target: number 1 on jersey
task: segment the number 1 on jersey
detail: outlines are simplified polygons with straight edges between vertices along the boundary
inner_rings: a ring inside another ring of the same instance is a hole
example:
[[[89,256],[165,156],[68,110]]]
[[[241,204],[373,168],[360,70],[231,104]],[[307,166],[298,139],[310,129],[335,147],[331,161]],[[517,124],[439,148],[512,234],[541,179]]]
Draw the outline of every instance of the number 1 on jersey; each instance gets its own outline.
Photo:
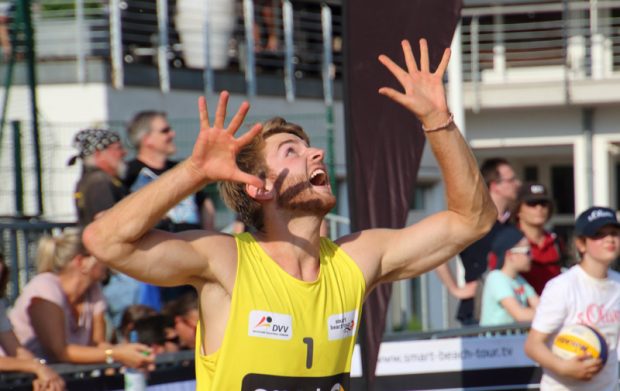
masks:
[[[307,346],[306,367],[308,369],[312,368],[313,358],[313,339],[310,337],[305,337],[304,339],[303,337],[303,341]]]

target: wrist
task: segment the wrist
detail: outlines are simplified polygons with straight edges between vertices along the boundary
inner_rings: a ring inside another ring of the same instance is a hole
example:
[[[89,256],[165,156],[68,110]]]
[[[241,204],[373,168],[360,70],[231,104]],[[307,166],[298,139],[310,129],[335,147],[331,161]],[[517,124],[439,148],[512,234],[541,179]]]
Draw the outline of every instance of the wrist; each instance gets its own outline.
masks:
[[[441,110],[432,112],[420,119],[422,127],[425,132],[430,132],[447,128],[449,126],[453,123],[454,116],[450,111],[446,110]]]
[[[105,363],[109,365],[113,364],[115,361],[114,354],[114,350],[110,348],[106,348],[104,351],[105,359]]]

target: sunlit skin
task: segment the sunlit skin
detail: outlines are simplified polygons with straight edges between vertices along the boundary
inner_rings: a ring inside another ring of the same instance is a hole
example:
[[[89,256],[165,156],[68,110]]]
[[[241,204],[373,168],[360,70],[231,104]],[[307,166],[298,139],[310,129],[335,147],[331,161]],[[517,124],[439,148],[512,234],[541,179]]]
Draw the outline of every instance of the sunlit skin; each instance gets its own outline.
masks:
[[[125,164],[123,160],[126,155],[126,151],[120,142],[112,143],[106,148],[100,151],[95,151],[94,157],[96,166],[108,174],[115,177],[120,177],[124,170]]]
[[[244,101],[226,126],[228,93],[222,91],[214,116],[209,114],[205,98],[199,98],[200,130],[190,157],[149,185],[125,198],[87,228],[83,237],[89,251],[118,270],[147,282],[165,286],[190,284],[198,290],[204,354],[213,354],[219,349],[227,328],[237,269],[237,245],[234,237],[217,231],[164,232],[151,229],[171,207],[206,184],[221,181],[240,182],[249,197],[260,205],[264,220],[262,230],[253,235],[261,249],[284,271],[300,281],[316,281],[320,268],[320,229],[324,216],[335,204],[325,165],[323,151],[309,146],[296,136],[278,133],[266,139],[263,152],[268,171],[265,177],[250,174],[239,169],[235,160],[239,151],[261,132],[260,123],[238,135],[250,105]],[[447,205],[446,209],[404,229],[370,229],[339,238],[334,242],[358,264],[369,294],[379,283],[414,277],[433,269],[488,232],[497,215],[470,149],[455,125],[451,123],[442,80],[451,54],[447,48],[436,71],[430,71],[428,47],[425,40],[420,40],[420,61],[416,63],[409,41],[401,42],[406,65],[400,66],[383,54],[378,59],[401,85],[400,90],[383,86],[378,92],[409,110],[428,130],[448,124],[444,129],[426,135],[444,177]]]
[[[264,151],[267,165],[269,169],[266,186],[273,186],[277,194],[278,205],[285,210],[314,214],[322,217],[335,206],[336,200],[332,193],[326,167],[324,160],[324,150],[307,146],[303,140],[292,134],[283,133],[274,135],[266,140]]]
[[[596,278],[606,278],[608,269],[618,257],[620,252],[620,228],[613,226],[604,226],[598,230],[594,237],[578,237],[575,242],[577,249],[583,256],[580,265],[586,272]]]

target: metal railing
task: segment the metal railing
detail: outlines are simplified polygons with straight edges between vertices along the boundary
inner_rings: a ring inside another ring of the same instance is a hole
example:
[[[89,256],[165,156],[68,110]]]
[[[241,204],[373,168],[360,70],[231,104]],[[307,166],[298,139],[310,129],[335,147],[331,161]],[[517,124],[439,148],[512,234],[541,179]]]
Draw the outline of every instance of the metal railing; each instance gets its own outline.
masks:
[[[101,58],[110,63],[112,84],[119,89],[124,86],[125,66],[136,63],[151,64],[158,68],[160,89],[165,92],[170,89],[171,69],[188,68],[202,71],[206,90],[213,89],[214,70],[238,70],[245,74],[247,94],[256,94],[256,75],[263,73],[281,74],[285,81],[288,98],[293,99],[295,95],[295,80],[309,75],[318,78],[325,75],[332,79],[341,68],[341,25],[340,6],[333,15],[331,6],[314,1],[300,1],[280,0],[254,4],[252,0],[233,1],[227,0],[112,0],[105,2],[98,0],[43,0],[33,5],[32,11],[35,34],[35,50],[39,61],[75,61],[79,82],[87,81],[87,58]],[[26,52],[23,41],[15,36],[14,51],[18,59]],[[325,46],[330,47],[329,64],[325,63]]]
[[[158,68],[160,89],[169,90],[172,69],[188,68],[202,71],[205,90],[213,90],[214,72],[222,69],[244,72],[247,94],[256,94],[257,75],[268,73],[279,75],[284,79],[287,97],[291,100],[295,97],[295,80],[309,76],[331,81],[340,74],[342,67],[342,12],[340,4],[325,5],[312,0],[300,1],[280,0],[255,4],[252,0],[231,1],[169,0],[111,0],[108,4],[97,0],[43,0],[33,7],[36,48],[40,61],[71,59],[76,61],[78,79],[84,81],[86,77],[86,60],[95,56],[109,60],[112,72],[111,79],[116,88],[124,87],[124,67],[136,63],[151,64]],[[560,0],[556,1],[503,1],[491,6],[473,1],[467,2],[462,14],[463,69],[465,81],[476,83],[504,83],[530,81],[596,79],[612,77],[620,66],[620,4],[613,1]]]

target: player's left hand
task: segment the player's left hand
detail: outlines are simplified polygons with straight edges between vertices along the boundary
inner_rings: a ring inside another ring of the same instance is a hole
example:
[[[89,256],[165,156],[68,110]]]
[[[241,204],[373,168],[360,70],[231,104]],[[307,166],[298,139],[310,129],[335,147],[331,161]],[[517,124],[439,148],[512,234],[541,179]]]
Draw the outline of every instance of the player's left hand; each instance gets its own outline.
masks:
[[[434,128],[447,122],[449,115],[442,78],[448,65],[450,54],[450,49],[446,47],[441,61],[434,73],[429,70],[429,58],[427,40],[421,39],[419,43],[420,49],[420,68],[416,62],[409,41],[404,39],[401,43],[407,68],[407,72],[384,54],[380,55],[379,60],[397,79],[404,89],[404,93],[388,87],[379,88],[379,93],[392,99],[414,113],[427,129]]]

